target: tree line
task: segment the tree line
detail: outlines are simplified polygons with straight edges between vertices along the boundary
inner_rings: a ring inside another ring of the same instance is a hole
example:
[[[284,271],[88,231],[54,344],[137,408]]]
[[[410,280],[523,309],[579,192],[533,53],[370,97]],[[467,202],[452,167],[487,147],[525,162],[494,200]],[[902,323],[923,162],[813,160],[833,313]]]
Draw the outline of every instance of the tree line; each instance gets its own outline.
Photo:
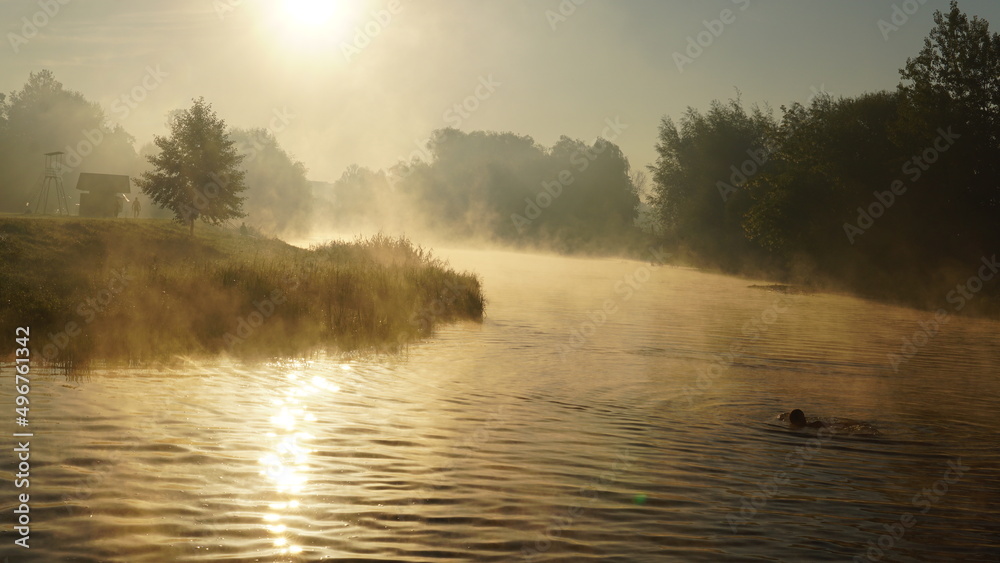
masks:
[[[494,240],[525,246],[544,246],[566,251],[618,247],[638,239],[635,224],[640,202],[641,174],[635,175],[619,146],[602,138],[590,143],[563,137],[552,147],[543,147],[527,136],[485,131],[463,132],[452,128],[434,131],[426,147],[426,159],[417,158],[377,172],[352,164],[332,186],[308,181],[306,167],[282,149],[270,130],[230,128],[209,103],[200,97],[189,107],[170,112],[165,133],[135,152],[135,139],[120,126],[109,123],[101,107],[59,83],[49,70],[31,74],[25,87],[0,101],[0,212],[21,212],[37,191],[44,153],[59,150],[67,152],[63,177],[69,189],[81,171],[130,175],[143,196],[152,200],[153,216],[170,217],[192,229],[198,220],[219,224],[241,219],[270,233],[301,233],[311,228],[429,230],[440,236]],[[67,188],[73,204],[78,194]]]
[[[543,147],[530,137],[507,132],[465,131],[449,128],[434,131],[426,146],[428,159],[415,158],[386,170],[374,171],[354,164],[322,194],[334,224],[388,225],[393,228],[433,231],[436,235],[453,239],[487,240],[522,246],[539,246],[568,252],[618,248],[637,239],[639,232],[635,225],[640,198],[640,185],[620,147],[602,137],[590,143],[562,136],[552,147]]]
[[[905,62],[897,89],[836,98],[822,93],[809,102],[781,106],[779,117],[757,106],[747,108],[740,99],[714,102],[706,112],[690,109],[677,121],[665,117],[660,126],[651,202],[665,239],[694,262],[733,272],[763,272],[809,280],[831,280],[863,292],[886,295],[911,291],[914,279],[931,280],[937,288],[983,256],[1000,251],[1000,121],[1000,38],[984,19],[966,16],[953,1],[949,12],[935,12],[935,25],[918,54]]]
[[[73,189],[81,172],[127,175],[133,178],[135,190],[128,197],[146,197],[163,206],[144,206],[152,216],[177,217],[175,208],[187,207],[182,222],[198,211],[198,189],[204,191],[212,180],[210,172],[217,177],[243,175],[241,181],[230,184],[227,189],[242,187],[240,201],[213,198],[212,207],[200,210],[197,215],[210,221],[214,217],[224,221],[247,213],[247,220],[265,231],[288,232],[304,226],[310,214],[310,189],[305,166],[283,150],[271,132],[261,128],[229,128],[204,100],[195,100],[191,108],[173,111],[167,118],[168,134],[136,150],[136,139],[120,125],[111,123],[99,104],[87,100],[83,94],[65,88],[49,70],[32,72],[23,88],[8,95],[0,93],[0,212],[21,213],[33,208],[44,168],[44,153],[64,152],[61,174],[72,210],[79,201],[79,194]],[[157,192],[143,193],[143,175],[158,170],[164,174],[171,155],[163,156],[165,146],[176,152],[186,143],[196,143],[195,133],[213,136],[215,144],[198,153],[201,161],[197,167],[205,177],[193,177],[184,185],[174,187],[184,194],[156,196]],[[234,153],[227,158],[239,158],[239,164],[227,171],[217,143],[226,143]]]
[[[119,126],[109,126],[99,106],[62,87],[48,71],[32,74],[24,89],[0,100],[0,210],[18,212],[23,204],[41,153],[64,146],[86,154],[83,167],[117,166],[136,177],[143,191],[177,220],[193,226],[195,219],[222,221],[241,217],[275,231],[322,227],[338,229],[427,229],[452,238],[473,238],[566,251],[633,249],[655,238],[694,263],[733,272],[766,274],[809,281],[830,281],[866,292],[890,296],[921,285],[901,282],[923,279],[926,287],[945,287],[958,271],[1000,248],[1000,138],[1000,39],[983,19],[966,16],[953,1],[948,13],[935,12],[933,27],[922,49],[902,66],[898,88],[842,98],[820,93],[808,102],[780,106],[780,115],[759,106],[746,107],[740,99],[713,102],[707,110],[690,109],[677,120],[665,117],[660,124],[656,164],[650,167],[651,193],[644,197],[645,174],[633,170],[619,147],[606,138],[587,142],[563,136],[551,148],[512,132],[437,130],[430,137],[424,154],[381,171],[352,165],[332,184],[309,183],[305,166],[286,153],[268,130],[230,129],[203,98],[169,116],[168,133],[135,154],[132,137]]]

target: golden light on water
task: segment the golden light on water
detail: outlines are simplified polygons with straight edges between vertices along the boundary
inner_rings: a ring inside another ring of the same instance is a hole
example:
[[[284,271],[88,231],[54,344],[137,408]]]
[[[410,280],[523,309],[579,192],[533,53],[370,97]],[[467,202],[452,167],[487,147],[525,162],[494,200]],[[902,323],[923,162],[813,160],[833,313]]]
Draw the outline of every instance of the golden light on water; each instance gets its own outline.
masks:
[[[271,402],[275,410],[270,419],[275,431],[267,433],[267,437],[273,441],[269,452],[259,458],[259,462],[263,467],[260,474],[267,478],[274,492],[289,497],[301,495],[308,482],[310,455],[314,452],[308,445],[315,437],[307,430],[318,421],[303,402],[306,398],[316,398],[325,392],[334,393],[339,391],[340,387],[321,376],[306,377],[299,371],[290,371],[285,375],[286,389],[282,397],[277,397]],[[302,546],[293,544],[288,536],[288,526],[281,522],[283,518],[300,507],[300,501],[290,497],[288,500],[273,502],[268,505],[269,511],[263,517],[265,528],[273,536],[273,545],[283,554],[296,554],[302,552]]]
[[[271,421],[274,425],[286,430],[290,430],[294,429],[296,423],[296,419],[293,412],[286,408],[282,408],[280,413],[271,417]]]

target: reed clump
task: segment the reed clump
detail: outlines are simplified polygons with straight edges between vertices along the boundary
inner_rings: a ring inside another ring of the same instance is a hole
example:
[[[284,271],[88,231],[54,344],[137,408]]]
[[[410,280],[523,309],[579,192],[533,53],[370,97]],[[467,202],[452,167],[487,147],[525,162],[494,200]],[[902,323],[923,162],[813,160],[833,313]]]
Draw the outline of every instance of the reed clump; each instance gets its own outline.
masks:
[[[227,354],[240,357],[298,354],[319,348],[395,350],[413,340],[430,334],[440,322],[483,319],[485,303],[479,279],[473,274],[456,272],[408,239],[381,235],[349,242],[331,242],[304,250],[274,239],[241,235],[239,231],[199,226],[193,237],[169,221],[10,216],[0,220],[0,334],[12,335],[0,341],[0,358],[13,355],[15,327],[31,326],[32,357],[54,363],[77,364],[98,360],[111,363],[169,359],[176,356]]]

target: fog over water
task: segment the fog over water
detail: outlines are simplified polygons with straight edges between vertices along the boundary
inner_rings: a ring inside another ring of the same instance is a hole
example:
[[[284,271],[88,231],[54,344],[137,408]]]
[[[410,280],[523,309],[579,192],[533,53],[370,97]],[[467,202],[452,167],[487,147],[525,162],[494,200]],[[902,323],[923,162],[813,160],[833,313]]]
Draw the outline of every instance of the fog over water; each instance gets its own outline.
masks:
[[[994,0],[883,0],[860,2],[721,0],[173,0],[0,1],[0,406],[0,430],[9,436],[0,459],[1,560],[21,562],[616,562],[1000,562],[1000,33],[1000,4]]]
[[[496,251],[440,250],[454,267],[480,272],[491,301],[485,322],[451,325],[399,356],[317,357],[246,366],[198,360],[167,370],[98,371],[86,377],[40,376],[33,395],[37,415],[36,546],[17,560],[133,561],[510,560],[571,561],[852,560],[909,514],[915,520],[885,553],[886,560],[995,560],[1000,489],[996,445],[997,347],[993,320],[950,323],[896,374],[884,353],[926,320],[927,314],[834,295],[792,295],[750,287],[752,281],[621,259],[589,260]],[[877,428],[878,436],[791,430],[776,416],[795,407],[828,422],[851,419]],[[603,319],[598,312],[607,300],[618,308]],[[735,343],[743,351],[727,359]]]

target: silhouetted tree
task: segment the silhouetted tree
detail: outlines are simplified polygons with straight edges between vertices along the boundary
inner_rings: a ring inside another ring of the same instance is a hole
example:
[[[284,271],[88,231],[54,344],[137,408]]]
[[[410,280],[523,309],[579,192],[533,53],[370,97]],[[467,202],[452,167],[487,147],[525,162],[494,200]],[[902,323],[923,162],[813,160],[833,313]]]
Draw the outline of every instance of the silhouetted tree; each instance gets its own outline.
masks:
[[[921,51],[900,70],[902,80],[896,92],[876,92],[850,98],[818,97],[806,105],[783,106],[780,123],[758,111],[746,112],[736,100],[725,105],[716,101],[705,115],[690,108],[677,125],[668,118],[661,123],[652,203],[669,242],[688,251],[702,263],[746,271],[760,263],[773,267],[772,273],[816,274],[869,294],[914,299],[923,291],[918,284],[899,284],[900,278],[945,285],[959,268],[1000,247],[1000,127],[1000,36],[990,33],[987,21],[965,15],[953,1],[949,13],[934,13],[935,25]]]
[[[387,175],[382,171],[375,171],[352,163],[333,185],[331,193],[327,195],[332,201],[335,220],[344,223],[350,223],[353,216],[371,216],[386,213],[383,204],[392,205],[401,202],[392,202],[384,200],[391,190]]]
[[[897,114],[898,96],[882,91],[853,98],[818,97],[807,107],[797,104],[781,108],[784,113],[781,123],[768,143],[771,148],[767,161],[757,174],[748,179],[745,189],[752,205],[744,212],[743,225],[746,236],[784,262],[806,259],[813,261],[816,267],[837,262],[836,257],[856,250],[844,244],[843,223],[856,217],[856,207],[871,200],[873,188],[887,189],[902,164],[899,151],[891,141],[889,132]]]
[[[772,118],[757,107],[748,113],[738,100],[731,100],[727,105],[716,100],[705,115],[690,107],[678,126],[669,118],[661,121],[656,164],[650,167],[653,179],[653,194],[651,199],[666,238],[680,249],[727,269],[737,269],[745,260],[757,260],[762,256],[744,234],[744,217],[751,204],[745,184],[762,170],[768,161],[769,145],[775,126]]]
[[[900,74],[903,80],[899,87],[911,110],[923,118],[924,138],[935,136],[933,131],[942,124],[929,120],[948,114],[959,121],[964,130],[977,133],[993,147],[997,145],[1000,128],[1000,35],[989,32],[989,22],[977,17],[970,18],[959,9],[957,1],[952,0],[949,13],[935,12],[934,19],[936,26],[925,40],[924,45],[918,56],[908,59]]]
[[[453,236],[479,236],[526,244],[541,244],[563,250],[617,246],[638,232],[634,224],[639,203],[638,191],[632,181],[628,160],[614,143],[599,138],[591,145],[564,136],[550,149],[540,146],[530,137],[507,133],[476,131],[467,133],[454,129],[436,130],[427,146],[432,161],[403,163],[395,171],[398,178],[397,194],[410,198],[433,225]]]
[[[1000,72],[1000,35],[990,32],[988,22],[977,17],[970,18],[959,9],[957,2],[952,1],[948,14],[937,11],[934,15],[935,24],[918,56],[911,58],[900,72],[902,79],[899,89],[906,105],[900,115],[899,140],[911,151],[918,151],[931,144],[938,135],[938,128],[951,128],[961,136],[959,149],[948,154],[944,162],[936,163],[930,174],[939,178],[935,192],[923,198],[926,211],[961,207],[966,214],[965,222],[974,224],[979,237],[991,248],[1000,243],[994,224],[1000,208]],[[939,235],[953,239],[953,245],[966,245],[969,236],[960,237],[952,228]]]
[[[170,123],[171,133],[169,137],[156,136],[154,142],[159,149],[158,153],[147,157],[155,170],[144,172],[136,182],[154,203],[173,212],[176,221],[189,225],[192,235],[195,221],[200,217],[207,222],[219,224],[229,219],[243,217],[242,204],[246,198],[238,195],[245,190],[245,171],[238,168],[245,157],[238,152],[232,139],[228,136],[225,122],[217,116],[208,103],[201,98],[194,100],[192,107],[175,115]]]
[[[272,133],[264,128],[252,129],[234,129],[230,134],[231,139],[236,143],[236,147],[244,157],[242,164],[246,172],[245,181],[247,188],[244,210],[256,226],[265,230],[301,234],[307,229],[312,195],[304,164],[295,160],[283,150]]]
[[[133,145],[134,139],[118,125],[108,125],[105,114],[98,104],[87,100],[78,92],[66,90],[49,70],[32,73],[23,88],[6,96],[0,95],[0,210],[21,212],[25,202],[32,198],[44,163],[42,154],[55,151],[66,152],[63,175],[71,205],[76,201],[75,178],[80,171],[90,171],[117,174],[132,174],[137,171],[138,161]]]

